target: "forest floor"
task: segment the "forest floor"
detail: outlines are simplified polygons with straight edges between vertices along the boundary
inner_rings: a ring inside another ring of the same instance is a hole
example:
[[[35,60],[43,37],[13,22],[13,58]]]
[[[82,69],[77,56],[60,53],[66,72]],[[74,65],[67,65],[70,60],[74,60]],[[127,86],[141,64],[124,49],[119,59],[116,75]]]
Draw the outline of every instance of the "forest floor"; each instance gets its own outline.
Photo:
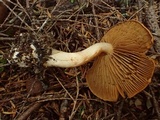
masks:
[[[4,0],[0,4],[0,120],[83,120],[160,120],[160,69],[159,65],[160,57],[160,4],[159,0],[24,0],[9,0],[11,1]],[[156,68],[150,85],[143,90],[143,91],[131,98],[123,98],[120,96],[116,102],[103,101],[94,95],[87,86],[85,78],[85,74],[92,64],[92,62],[86,64],[75,68],[60,68],[56,67],[48,68],[43,67],[43,63],[46,59],[45,56],[50,53],[50,48],[56,48],[56,49],[68,52],[74,52],[82,50],[100,41],[106,31],[118,23],[133,19],[139,21],[150,30],[154,37],[154,44],[147,54],[156,60]],[[28,67],[20,67],[16,62],[23,62],[23,58],[20,56],[23,54],[30,56],[32,51],[30,44],[36,46],[36,50],[38,54],[39,59],[30,58],[25,61]],[[21,54],[19,54],[19,58],[15,55],[18,50]]]

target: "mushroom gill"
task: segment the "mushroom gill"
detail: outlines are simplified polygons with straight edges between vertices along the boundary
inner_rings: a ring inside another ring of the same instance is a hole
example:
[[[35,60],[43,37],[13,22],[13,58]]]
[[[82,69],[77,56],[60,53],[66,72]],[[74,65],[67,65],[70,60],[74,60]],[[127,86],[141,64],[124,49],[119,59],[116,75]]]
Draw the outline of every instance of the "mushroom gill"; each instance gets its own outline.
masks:
[[[128,21],[119,24],[110,29],[104,36],[101,41],[109,43],[113,45],[113,54],[105,55],[101,56],[103,55],[98,56],[90,70],[87,72],[86,77],[87,82],[90,89],[96,96],[104,100],[111,101],[117,101],[119,93],[123,98],[127,95],[130,99],[132,97],[143,90],[151,82],[151,78],[153,74],[155,66],[153,60],[146,56],[145,53],[151,46],[153,42],[153,38],[152,35],[146,27],[137,21],[131,20],[132,21]]]

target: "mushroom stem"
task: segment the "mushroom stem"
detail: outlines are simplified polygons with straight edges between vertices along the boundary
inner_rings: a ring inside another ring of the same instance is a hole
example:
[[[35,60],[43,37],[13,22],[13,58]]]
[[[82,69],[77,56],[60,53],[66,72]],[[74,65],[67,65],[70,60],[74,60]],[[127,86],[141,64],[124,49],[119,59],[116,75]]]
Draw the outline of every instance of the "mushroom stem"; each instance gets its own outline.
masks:
[[[107,43],[104,43],[100,42],[102,43],[97,43],[79,52],[71,53],[61,51],[53,49],[51,54],[48,59],[44,64],[45,67],[53,67],[51,66],[66,68],[72,67],[76,67],[84,64],[90,61],[102,53],[111,54],[113,53],[113,48],[111,44]]]

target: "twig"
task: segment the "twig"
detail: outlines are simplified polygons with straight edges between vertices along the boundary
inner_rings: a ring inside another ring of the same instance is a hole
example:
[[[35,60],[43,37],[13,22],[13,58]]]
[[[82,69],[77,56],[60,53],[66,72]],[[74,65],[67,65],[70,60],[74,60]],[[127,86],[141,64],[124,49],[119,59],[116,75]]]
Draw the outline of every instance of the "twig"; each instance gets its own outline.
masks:
[[[26,120],[31,113],[36,110],[40,108],[42,104],[43,103],[35,103],[35,104],[30,106],[30,108],[20,115],[20,117],[15,120]]]
[[[45,21],[43,23],[39,29],[37,33],[39,33],[45,26],[49,20],[51,18],[47,17]],[[55,11],[58,6],[59,6],[60,0],[58,0],[58,1],[54,8],[51,12],[51,14]]]
[[[79,109],[80,106],[82,105],[83,102],[81,100],[80,103],[77,105],[77,107],[75,108],[75,110],[74,110],[74,114],[72,114],[72,116],[69,117],[69,120],[73,120],[73,118],[74,116],[73,115],[75,115],[76,111]],[[78,99],[77,99],[78,100]],[[73,113],[73,112],[72,113]]]
[[[119,15],[120,15],[121,18],[119,19],[124,20],[127,19],[121,14],[122,13],[118,11],[120,10],[118,10],[114,7],[113,7],[107,3],[103,0],[101,0],[103,4],[104,4],[109,7],[112,11]]]
[[[72,120],[77,110],[76,107],[77,101],[79,94],[79,86],[78,77],[76,75],[76,82],[77,86],[76,89],[77,87],[76,93],[76,97],[74,101],[73,100],[74,103],[71,114],[69,117],[69,120]],[[75,67],[75,69],[76,69],[76,68]]]
[[[114,113],[112,114],[111,114],[104,118],[103,120],[113,120],[115,115],[117,114]]]
[[[68,22],[82,24],[87,25],[91,27],[95,27],[96,29],[97,26],[89,24],[89,23],[82,22],[73,20],[65,19],[59,19],[55,20],[57,21],[63,22],[62,21],[66,22],[64,21]],[[107,30],[106,29],[105,27],[101,27],[99,26],[97,27],[103,30]]]
[[[142,12],[139,12],[138,16],[140,17],[138,17],[140,22],[142,22],[143,18],[142,17]],[[142,2],[140,1],[138,1],[138,9],[144,8],[143,7]]]
[[[59,120],[65,120],[66,115],[65,115],[67,111],[68,101],[67,99],[66,99],[62,101],[60,108],[60,115]],[[67,97],[67,93],[63,96],[66,97]]]
[[[117,114],[117,120],[121,120],[121,116],[124,103],[125,99],[123,99],[120,104]]]
[[[3,64],[1,65],[0,63],[0,67],[3,67],[11,65],[9,64]]]
[[[11,41],[15,40],[15,38],[9,37],[0,37],[0,41]]]
[[[55,75],[54,75],[57,80],[62,87],[67,93],[72,100],[74,101],[74,98],[73,97],[64,86],[57,76]]]
[[[12,10],[6,3],[2,0],[2,2],[14,15],[23,23],[33,32],[35,31],[25,22],[25,21]]]
[[[96,29],[95,27],[97,38],[99,41],[100,39],[100,34],[98,26],[98,22],[97,17],[94,17],[94,18]],[[94,16],[96,15],[94,4],[92,4],[92,11]]]
[[[145,8],[145,5],[143,6],[138,10],[131,16],[130,17],[128,20],[130,20],[137,14],[141,11],[143,11],[141,10]]]
[[[155,97],[154,91],[153,90],[151,86],[149,86],[149,87],[151,91],[153,102],[155,109],[155,110],[157,114],[158,120],[160,120],[160,112],[158,103]]]
[[[147,22],[150,28],[150,31],[151,29],[153,33],[157,35],[155,37],[154,35],[155,45],[155,50],[158,52],[160,52],[160,42],[159,38],[160,34],[160,27],[158,23],[158,19],[159,17],[155,10],[157,6],[156,6],[152,0],[150,0],[148,4],[148,6],[145,10],[147,18]]]

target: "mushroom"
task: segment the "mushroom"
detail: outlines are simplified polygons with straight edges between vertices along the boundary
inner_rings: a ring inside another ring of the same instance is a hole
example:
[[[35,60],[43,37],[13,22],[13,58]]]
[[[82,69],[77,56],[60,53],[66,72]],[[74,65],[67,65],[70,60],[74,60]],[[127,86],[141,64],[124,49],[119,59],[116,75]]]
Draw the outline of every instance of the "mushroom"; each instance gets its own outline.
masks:
[[[104,100],[109,101],[117,101],[119,94],[124,98],[127,96],[130,98],[145,89],[150,82],[154,71],[155,65],[153,60],[145,55],[147,51],[151,46],[153,42],[153,36],[146,27],[139,22],[134,20],[130,20],[122,23],[120,23],[110,29],[102,38],[100,43],[97,43],[82,51],[73,53],[69,53],[56,50],[53,50],[52,54],[49,57],[44,66],[49,67],[53,66],[60,67],[74,67],[82,65],[86,63],[95,58],[93,65],[87,73],[86,75],[86,79],[88,86],[94,95]]]

